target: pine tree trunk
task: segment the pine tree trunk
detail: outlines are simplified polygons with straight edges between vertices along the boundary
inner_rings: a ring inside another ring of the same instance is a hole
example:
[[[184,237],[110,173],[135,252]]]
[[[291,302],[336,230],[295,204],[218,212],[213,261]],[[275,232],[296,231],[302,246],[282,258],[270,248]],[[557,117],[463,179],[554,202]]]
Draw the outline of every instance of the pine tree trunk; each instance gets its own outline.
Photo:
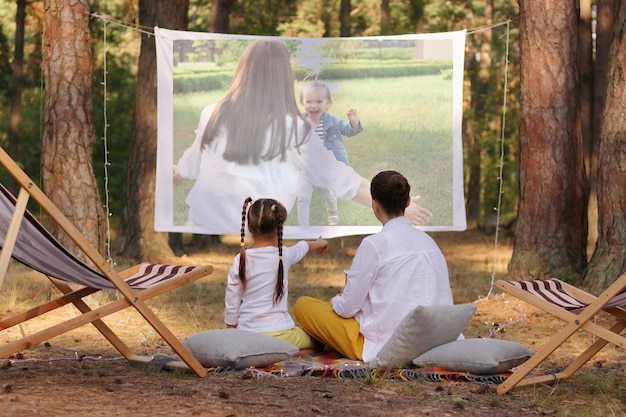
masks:
[[[213,0],[211,12],[212,12],[211,21],[211,32],[216,33],[227,33],[229,28],[230,20],[230,14],[231,10],[234,0]]]
[[[120,253],[129,258],[156,261],[173,255],[167,241],[167,234],[154,231],[154,215],[156,168],[157,124],[157,105],[156,50],[154,37],[143,34],[138,67],[134,120],[134,125],[131,140],[125,187],[125,204],[122,211],[122,221],[119,240],[116,244]],[[173,29],[186,29],[189,0],[139,0],[139,22],[142,27],[159,27]]]
[[[340,37],[351,37],[351,9],[352,9],[350,0],[341,0],[340,11]]]
[[[599,292],[607,287],[620,275],[626,271],[626,126],[623,121],[626,110],[626,0],[616,1],[614,29],[610,52],[608,76],[609,80],[600,131],[597,189],[598,193],[598,238],[596,247],[585,275],[584,284],[593,292]]]
[[[390,10],[390,0],[381,0],[381,10],[380,31],[380,35],[383,36],[387,35],[389,31],[389,23],[391,11]]]
[[[554,276],[571,282],[576,279],[586,266],[587,206],[588,191],[584,169],[579,120],[578,36],[578,1],[547,2],[530,0],[520,0],[521,119],[520,126],[520,199],[513,254],[509,269],[511,277],[515,279],[540,278]]]
[[[42,167],[43,189],[52,200],[100,252],[104,254],[105,230],[104,214],[92,163],[92,155],[96,139],[93,116],[92,93],[92,57],[89,26],[89,6],[87,1],[45,0],[44,29],[43,72],[45,83],[44,125],[42,143]],[[51,230],[68,249],[75,252],[74,245],[52,225]]]
[[[11,157],[15,159],[19,159],[19,128],[21,120],[22,98],[24,54],[25,18],[26,0],[18,0],[17,3],[14,56],[13,55],[11,86],[11,102],[10,119],[8,135],[8,152]]]

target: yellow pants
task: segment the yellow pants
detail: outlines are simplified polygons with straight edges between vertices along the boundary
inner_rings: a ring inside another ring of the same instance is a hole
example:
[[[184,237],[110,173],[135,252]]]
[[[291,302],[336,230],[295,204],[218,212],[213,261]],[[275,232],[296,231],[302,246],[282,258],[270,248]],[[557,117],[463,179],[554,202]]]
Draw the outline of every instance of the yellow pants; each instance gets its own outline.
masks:
[[[304,296],[298,299],[294,307],[294,315],[300,325],[307,333],[327,346],[336,350],[348,359],[353,359],[362,360],[362,356],[364,341],[363,335],[360,332],[360,324],[353,318],[343,318],[335,313],[330,303],[311,297]]]
[[[301,349],[311,348],[312,342],[311,337],[301,328],[297,326],[289,330],[273,332],[263,332],[263,334],[277,338],[285,341]]]

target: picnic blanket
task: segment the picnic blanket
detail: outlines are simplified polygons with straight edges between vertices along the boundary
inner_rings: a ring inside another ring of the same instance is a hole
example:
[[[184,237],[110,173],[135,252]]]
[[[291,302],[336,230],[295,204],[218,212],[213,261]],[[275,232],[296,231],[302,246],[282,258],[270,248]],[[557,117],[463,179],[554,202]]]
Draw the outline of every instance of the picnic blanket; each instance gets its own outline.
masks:
[[[300,358],[295,358],[275,363],[265,368],[248,368],[243,371],[247,376],[258,378],[267,377],[283,377],[304,376],[361,379],[392,379],[412,381],[449,382],[475,382],[501,384],[512,372],[493,375],[477,375],[466,372],[453,371],[442,368],[410,368],[388,369],[372,369],[364,362],[342,358],[337,353],[324,353],[318,355]]]

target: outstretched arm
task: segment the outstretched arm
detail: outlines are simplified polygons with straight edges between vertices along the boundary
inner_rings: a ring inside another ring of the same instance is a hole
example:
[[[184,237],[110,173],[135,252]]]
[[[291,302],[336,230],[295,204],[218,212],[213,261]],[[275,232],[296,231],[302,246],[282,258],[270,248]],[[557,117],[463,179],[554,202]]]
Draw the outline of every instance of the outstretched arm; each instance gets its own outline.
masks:
[[[328,242],[325,240],[320,236],[314,241],[309,241],[307,242],[309,246],[309,252],[318,251],[323,254],[326,254],[328,249]]]
[[[411,197],[411,202],[405,211],[405,215],[411,224],[415,226],[422,225],[429,223],[432,217],[432,213],[418,204],[418,201],[422,198],[419,196]],[[370,182],[363,177],[357,193],[352,199],[366,206],[370,207],[371,205]]]
[[[411,202],[405,210],[405,216],[409,221],[413,226],[421,225],[429,224],[432,218],[432,213],[428,210],[417,204],[421,198],[421,196],[411,197]]]

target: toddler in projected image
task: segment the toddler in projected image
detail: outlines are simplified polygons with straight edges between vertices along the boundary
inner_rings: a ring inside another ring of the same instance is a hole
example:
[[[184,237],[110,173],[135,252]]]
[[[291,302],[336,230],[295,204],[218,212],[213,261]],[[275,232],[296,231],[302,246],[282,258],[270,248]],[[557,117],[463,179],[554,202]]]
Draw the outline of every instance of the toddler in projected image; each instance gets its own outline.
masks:
[[[317,73],[307,75],[300,93],[300,102],[304,108],[304,116],[316,134],[323,142],[326,149],[331,150],[337,160],[349,165],[347,151],[342,136],[352,137],[363,131],[356,108],[349,108],[346,113],[349,123],[329,114],[328,110],[332,104],[331,92],[327,84],[317,79]],[[314,188],[318,191],[325,201],[328,214],[328,225],[335,226],[340,225],[336,194],[328,188],[314,186],[310,178],[305,174],[301,179],[297,204],[298,224],[307,227],[310,223],[310,206]]]

